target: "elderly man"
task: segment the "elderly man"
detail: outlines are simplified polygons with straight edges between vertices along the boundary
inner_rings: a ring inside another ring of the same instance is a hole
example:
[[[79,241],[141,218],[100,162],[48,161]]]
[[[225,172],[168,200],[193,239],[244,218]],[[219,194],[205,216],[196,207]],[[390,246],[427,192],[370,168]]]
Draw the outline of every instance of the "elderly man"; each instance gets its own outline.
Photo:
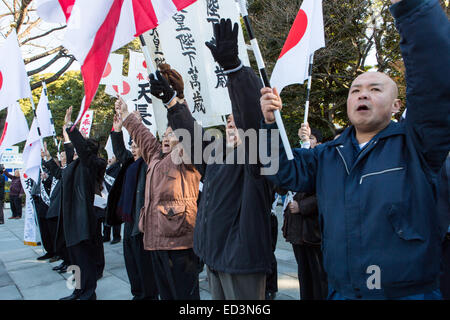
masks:
[[[450,86],[447,78],[450,71],[450,25],[437,0],[416,0],[404,1],[392,0],[391,10],[402,38],[400,43],[406,69],[408,118],[400,123],[391,122],[391,116],[400,110],[400,102],[397,98],[397,87],[394,81],[384,74],[376,72],[363,73],[354,80],[349,91],[347,103],[347,112],[352,125],[335,140],[310,150],[294,149],[294,161],[288,161],[284,150],[271,150],[280,160],[280,172],[268,178],[273,182],[289,190],[304,192],[316,192],[319,204],[320,222],[323,239],[322,247],[325,267],[328,277],[330,299],[440,299],[439,277],[443,231],[439,232],[438,213],[436,206],[436,183],[438,174],[450,148],[450,106],[449,102]],[[262,92],[261,105],[265,120],[264,129],[276,128],[273,111],[281,108],[282,103],[275,89],[263,88]]]

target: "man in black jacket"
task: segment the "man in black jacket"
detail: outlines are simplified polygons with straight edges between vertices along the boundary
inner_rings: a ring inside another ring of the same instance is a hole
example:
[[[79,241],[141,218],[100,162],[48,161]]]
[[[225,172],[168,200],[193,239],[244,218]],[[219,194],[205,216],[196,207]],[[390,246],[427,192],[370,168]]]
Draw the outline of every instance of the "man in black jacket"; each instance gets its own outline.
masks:
[[[228,88],[232,104],[233,115],[227,119],[227,141],[204,142],[201,151],[211,150],[212,143],[222,143],[222,147],[215,148],[207,153],[208,159],[202,159],[202,163],[196,163],[194,153],[196,143],[183,138],[183,147],[190,155],[194,164],[203,177],[203,190],[197,216],[194,237],[194,252],[206,264],[212,299],[243,299],[264,300],[265,294],[266,274],[271,272],[271,255],[270,215],[273,188],[260,174],[260,163],[250,164],[249,144],[241,140],[237,132],[237,128],[245,130],[257,130],[263,117],[259,105],[261,81],[250,68],[243,67],[239,59],[237,42],[238,28],[237,24],[232,28],[231,20],[223,20],[214,26],[216,44],[207,43],[214,57],[229,76]],[[198,136],[203,137],[201,128],[195,121],[186,105],[180,102],[174,95],[174,91],[157,71],[158,80],[151,74],[151,91],[154,96],[162,100],[169,108],[168,115],[169,125],[174,129],[187,129],[192,137]],[[247,82],[244,90],[241,81],[242,74],[252,73],[251,81]],[[237,161],[238,155],[245,155],[245,162]]]
[[[103,179],[106,167],[106,161],[98,157],[99,144],[91,139],[85,139],[72,122],[66,123],[66,131],[76,151],[78,158],[68,165],[62,173],[62,211],[65,242],[70,254],[72,263],[80,268],[80,286],[69,296],[61,299],[66,300],[96,300],[95,292],[97,279],[97,269],[96,260],[98,259],[97,244],[98,239],[97,234],[99,223],[94,210],[94,194],[100,194]],[[70,121],[71,113],[70,111],[66,120]]]
[[[108,193],[109,193],[113,185],[115,180],[120,172],[121,166],[120,162],[117,161],[116,157],[113,156],[111,159],[108,159],[108,166],[106,170],[104,182]],[[111,230],[112,228],[113,238],[110,244],[115,244],[121,241],[121,225],[116,225],[112,227],[110,226],[104,220],[103,225],[103,242],[109,242],[111,239]]]
[[[108,197],[108,202],[106,216],[106,223],[114,227],[121,226],[122,221],[124,221],[124,226],[123,249],[125,264],[131,288],[131,292],[133,296],[133,300],[158,300],[158,292],[153,269],[153,265],[149,251],[144,250],[143,241],[143,233],[140,232],[138,227],[140,211],[144,204],[145,198],[145,184],[146,180],[147,164],[142,160],[140,150],[137,145],[133,142],[131,146],[131,152],[125,148],[122,130],[122,121],[118,115],[114,116],[114,130],[111,134],[112,147],[117,160],[122,165]],[[125,215],[130,219],[123,218],[121,205],[125,193],[132,190],[125,190],[124,183],[126,178],[135,180],[136,188],[129,198],[133,199],[130,214]],[[133,172],[138,172],[134,176]]]

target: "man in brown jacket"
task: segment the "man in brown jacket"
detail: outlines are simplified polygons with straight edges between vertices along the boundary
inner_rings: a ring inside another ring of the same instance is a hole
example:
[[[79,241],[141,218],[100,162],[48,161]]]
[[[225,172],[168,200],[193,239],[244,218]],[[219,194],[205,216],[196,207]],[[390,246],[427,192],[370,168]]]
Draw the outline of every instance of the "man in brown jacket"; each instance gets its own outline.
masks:
[[[145,201],[139,220],[139,228],[144,234],[144,249],[150,251],[155,273],[158,290],[162,300],[199,300],[198,268],[199,262],[192,249],[193,245],[193,235],[197,211],[197,201],[199,190],[200,175],[193,165],[175,164],[172,159],[172,153],[182,156],[183,152],[179,143],[170,127],[166,131],[161,144],[143,124],[138,113],[129,114],[127,104],[120,98],[116,103],[116,110],[121,116],[124,125],[133,140],[141,150],[142,157],[148,166]]]

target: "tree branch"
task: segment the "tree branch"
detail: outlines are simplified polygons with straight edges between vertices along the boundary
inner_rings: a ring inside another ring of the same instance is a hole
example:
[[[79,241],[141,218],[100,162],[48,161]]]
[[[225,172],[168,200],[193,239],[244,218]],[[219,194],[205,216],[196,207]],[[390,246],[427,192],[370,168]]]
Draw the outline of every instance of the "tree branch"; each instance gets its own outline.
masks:
[[[21,42],[21,45],[23,45],[30,41],[40,38],[41,38],[48,35],[53,32],[66,28],[66,25],[63,26],[54,28],[42,34],[32,37]]]
[[[52,49],[43,53],[30,58],[24,59],[24,63],[27,64],[31,63],[32,62],[48,56],[53,54],[63,49],[63,46],[59,46],[59,47]]]
[[[50,77],[44,80],[41,80],[31,85],[31,90],[37,89],[38,88],[42,86],[42,82],[45,82],[47,85],[57,80],[72,64],[76,59],[74,58],[76,57],[71,56],[71,57],[67,64],[61,69],[56,73]]]
[[[24,37],[29,34],[32,29],[33,28],[39,24],[42,20],[39,18],[38,19],[30,24],[26,29],[26,30],[19,35],[18,36],[18,40],[22,39]]]
[[[39,73],[43,71],[49,67],[54,63],[60,59],[63,58],[70,58],[73,56],[68,56],[65,52],[65,50],[61,50],[57,55],[48,62],[42,66],[38,68],[27,72],[27,75],[30,76]]]

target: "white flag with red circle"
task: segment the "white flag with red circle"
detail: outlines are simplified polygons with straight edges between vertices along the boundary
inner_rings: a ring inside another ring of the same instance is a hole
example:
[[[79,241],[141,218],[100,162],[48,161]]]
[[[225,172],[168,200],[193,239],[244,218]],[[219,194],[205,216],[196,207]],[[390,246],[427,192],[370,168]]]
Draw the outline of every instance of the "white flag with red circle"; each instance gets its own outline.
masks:
[[[301,84],[307,79],[309,75],[308,71],[309,67],[310,56],[317,50],[325,46],[324,27],[323,23],[322,0],[304,0],[299,11],[284,45],[282,51],[274,68],[272,74],[270,81],[273,88],[277,88],[279,93],[287,86],[293,84]]]

